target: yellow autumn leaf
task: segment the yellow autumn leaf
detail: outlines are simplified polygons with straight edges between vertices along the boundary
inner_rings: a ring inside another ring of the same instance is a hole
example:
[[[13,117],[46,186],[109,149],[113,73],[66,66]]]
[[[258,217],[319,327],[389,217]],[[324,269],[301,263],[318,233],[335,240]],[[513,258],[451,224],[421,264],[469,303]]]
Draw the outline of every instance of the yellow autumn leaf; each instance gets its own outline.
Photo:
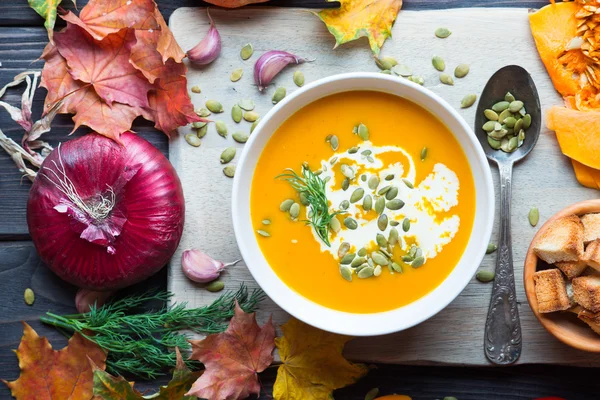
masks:
[[[354,364],[346,360],[342,355],[342,351],[345,344],[351,337],[325,332],[292,318],[286,323],[281,326],[284,335],[275,339],[282,363],[278,370],[276,381],[273,388],[273,396],[275,400],[330,400],[333,390],[344,387],[355,382],[369,371],[364,364]]]
[[[339,9],[329,9],[323,10],[316,14],[326,25],[331,34],[336,38],[336,46],[363,37],[367,37],[372,51],[377,56],[386,38],[391,37],[391,29],[399,11],[402,6],[402,0],[340,0],[341,5]]]

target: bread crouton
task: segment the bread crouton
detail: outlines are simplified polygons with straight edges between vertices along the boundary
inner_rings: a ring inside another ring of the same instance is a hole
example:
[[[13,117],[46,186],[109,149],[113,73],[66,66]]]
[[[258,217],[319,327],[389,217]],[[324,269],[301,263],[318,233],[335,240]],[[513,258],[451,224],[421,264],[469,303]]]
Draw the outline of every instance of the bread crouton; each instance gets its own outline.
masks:
[[[586,309],[596,313],[600,313],[600,276],[583,276],[575,278],[572,282],[574,295],[574,300],[580,305]]]
[[[549,264],[555,264],[556,262],[577,261],[582,257],[584,252],[583,235],[583,225],[580,219],[575,215],[570,215],[553,221],[536,241],[533,245],[533,249],[537,256]]]
[[[578,313],[578,318],[587,324],[598,334],[600,334],[600,313],[593,313],[587,310],[582,310],[582,311]]]
[[[587,244],[595,240],[600,239],[600,213],[591,213],[584,215],[580,218],[583,224],[584,230],[584,243]]]
[[[564,274],[570,280],[576,277],[580,276],[587,267],[587,263],[584,261],[570,261],[566,262],[559,262],[555,264]]]
[[[595,270],[600,271],[600,240],[594,240],[587,246],[583,256],[582,260],[586,262],[587,265]]]
[[[550,269],[548,270],[537,271],[533,276],[536,296],[538,303],[538,311],[541,313],[547,313],[569,309],[572,305],[568,295],[565,280],[559,269]]]

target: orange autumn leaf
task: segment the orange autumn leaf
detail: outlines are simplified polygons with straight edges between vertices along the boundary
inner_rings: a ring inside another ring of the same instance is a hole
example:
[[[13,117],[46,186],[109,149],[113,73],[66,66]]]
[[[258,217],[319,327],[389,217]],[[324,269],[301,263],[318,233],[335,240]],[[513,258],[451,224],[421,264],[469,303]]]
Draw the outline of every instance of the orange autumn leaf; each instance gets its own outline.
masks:
[[[192,340],[192,354],[190,358],[202,362],[206,369],[204,373],[193,385],[187,394],[214,400],[229,400],[242,399],[254,394],[260,394],[260,388],[257,373],[264,371],[273,361],[275,330],[271,318],[264,326],[259,327],[256,321],[255,313],[245,313],[236,302],[235,313],[226,332],[210,335],[203,340]]]
[[[16,354],[18,355],[21,373],[18,379],[12,382],[4,381],[10,389],[13,396],[19,400],[86,400],[91,399],[93,392],[93,374],[88,357],[101,369],[105,368],[106,354],[99,346],[76,333],[70,339],[67,346],[60,350],[53,350],[51,345],[45,337],[40,338],[35,331],[28,324],[24,323],[24,334]]]

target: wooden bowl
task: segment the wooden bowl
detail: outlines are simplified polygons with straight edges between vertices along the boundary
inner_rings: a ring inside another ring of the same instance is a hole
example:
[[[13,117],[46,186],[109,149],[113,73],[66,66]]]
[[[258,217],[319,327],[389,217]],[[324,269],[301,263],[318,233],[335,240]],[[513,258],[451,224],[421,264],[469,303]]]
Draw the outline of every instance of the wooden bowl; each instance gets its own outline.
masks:
[[[544,327],[559,340],[568,345],[584,351],[600,353],[600,336],[596,333],[586,324],[582,321],[578,319],[576,314],[567,311],[550,313],[539,313],[537,300],[534,287],[533,275],[538,270],[548,269],[553,267],[537,257],[533,250],[532,245],[536,240],[548,227],[551,222],[559,218],[570,215],[575,214],[579,216],[590,213],[596,213],[600,212],[600,199],[596,200],[589,200],[580,202],[567,207],[554,215],[542,226],[534,237],[526,255],[524,270],[524,284],[527,298],[530,306],[537,318]]]

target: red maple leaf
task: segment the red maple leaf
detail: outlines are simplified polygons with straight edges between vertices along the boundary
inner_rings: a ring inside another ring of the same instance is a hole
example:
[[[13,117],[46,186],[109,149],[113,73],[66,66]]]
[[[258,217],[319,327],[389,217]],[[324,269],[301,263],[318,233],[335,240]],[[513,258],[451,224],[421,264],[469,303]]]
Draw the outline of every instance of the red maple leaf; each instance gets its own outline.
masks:
[[[260,394],[260,388],[257,373],[261,372],[267,368],[273,361],[272,353],[274,348],[275,329],[271,319],[262,327],[258,326],[254,313],[246,314],[236,302],[235,314],[227,330],[222,333],[209,335],[205,340],[191,341],[192,347],[192,354],[191,359],[199,360],[204,364],[206,369],[204,373],[192,386],[187,395],[192,395],[213,400],[231,400],[245,398],[252,394]]]

